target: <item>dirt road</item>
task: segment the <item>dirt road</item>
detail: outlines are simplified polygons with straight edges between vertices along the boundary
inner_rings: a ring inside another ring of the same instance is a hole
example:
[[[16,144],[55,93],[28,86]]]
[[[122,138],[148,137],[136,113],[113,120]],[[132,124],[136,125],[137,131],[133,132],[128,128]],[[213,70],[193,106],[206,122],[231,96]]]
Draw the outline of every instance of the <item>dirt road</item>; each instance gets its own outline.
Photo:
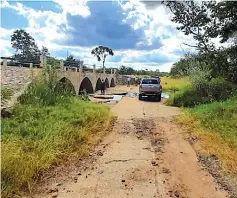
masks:
[[[179,108],[168,107],[161,103],[154,102],[140,101],[136,98],[125,97],[110,110],[118,117],[113,130],[95,150],[94,152],[90,154],[91,158],[83,171],[75,170],[74,175],[71,179],[56,185],[58,193],[47,194],[47,196],[63,198],[122,198],[126,197],[137,198],[143,197],[147,198],[160,197],[160,198],[173,197],[204,198],[220,198],[227,197],[226,192],[220,190],[209,173],[204,171],[198,163],[195,152],[187,141],[183,139],[182,132],[179,126],[172,122],[172,118],[180,113]],[[45,194],[38,197],[47,197]]]

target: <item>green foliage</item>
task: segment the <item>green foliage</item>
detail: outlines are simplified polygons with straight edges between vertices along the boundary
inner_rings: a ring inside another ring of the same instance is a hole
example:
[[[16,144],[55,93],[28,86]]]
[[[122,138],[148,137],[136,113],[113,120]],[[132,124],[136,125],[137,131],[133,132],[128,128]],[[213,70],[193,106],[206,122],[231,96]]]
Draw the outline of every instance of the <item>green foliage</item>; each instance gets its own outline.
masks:
[[[167,72],[160,72],[158,69],[154,71],[145,69],[146,70],[140,69],[142,70],[136,70],[130,67],[127,67],[123,65],[118,69],[118,73],[122,75],[133,75],[142,76],[140,75],[145,76],[160,76],[160,77],[164,76],[168,76],[170,74]]]
[[[91,54],[95,56],[99,62],[100,61],[102,60],[103,62],[103,67],[104,69],[104,64],[107,56],[111,55],[112,57],[114,54],[114,53],[112,49],[108,47],[103,46],[99,46],[95,48],[91,51]]]
[[[175,93],[169,97],[168,102],[169,105],[181,107],[194,107],[196,105],[208,102],[207,98],[200,97],[197,93],[191,86],[188,86],[183,89]]]
[[[237,16],[236,14],[237,10],[237,6],[236,2],[226,1],[222,1],[217,3],[216,1],[204,1],[200,2],[190,1],[163,1],[163,4],[165,4],[173,14],[172,21],[180,25],[176,28],[181,31],[186,35],[192,35],[197,42],[198,43],[194,45],[186,44],[195,48],[202,52],[211,52],[214,46],[210,39],[220,37],[222,38],[222,42],[226,41],[233,36],[237,29]]]
[[[82,68],[86,69],[87,68],[84,64],[83,66],[84,61],[79,59],[75,59],[72,55],[69,55],[66,60],[64,64],[66,66],[78,67],[82,66]]]
[[[203,127],[210,129],[218,133],[228,144],[231,148],[233,148],[237,149],[237,136],[236,132],[237,126],[237,97],[233,97],[223,102],[215,102],[211,104],[201,105],[189,110],[201,123]]]
[[[40,52],[37,45],[36,44],[34,38],[28,33],[25,30],[21,29],[19,30],[15,30],[11,36],[11,42],[12,46],[16,51],[15,57],[21,59],[23,59],[29,61],[39,61],[40,53]]]
[[[133,68],[124,66],[123,65],[119,68],[119,72],[118,70],[119,74],[124,75],[132,75],[136,74],[136,72]]]
[[[14,92],[12,89],[8,88],[2,88],[1,93],[1,99],[4,100],[9,100],[13,94]]]
[[[190,75],[186,72],[192,67],[192,61],[199,62],[201,66],[206,64],[209,68],[212,78],[222,77],[231,82],[237,84],[237,45],[236,40],[232,39],[230,40],[231,44],[229,47],[224,49],[221,48],[217,49],[210,39],[220,37],[222,42],[226,42],[230,38],[235,38],[237,27],[236,23],[237,19],[236,10],[237,12],[237,6],[236,2],[226,1],[219,2],[213,1],[204,1],[200,2],[190,1],[164,1],[163,3],[168,7],[173,14],[172,20],[180,25],[176,28],[188,35],[192,35],[197,42],[194,46],[187,43],[184,43],[189,46],[194,47],[198,50],[199,54],[186,56],[185,58],[174,64],[171,70],[171,75],[177,77]]]
[[[2,151],[1,169],[2,183],[2,197],[11,197],[13,193],[18,195],[19,191],[26,190],[31,191],[44,170],[59,162],[66,159],[71,155],[81,157],[87,154],[89,148],[89,144],[95,144],[106,131],[110,124],[111,119],[109,107],[88,102],[88,95],[85,94],[79,97],[73,96],[75,93],[74,88],[66,78],[61,79],[61,82],[58,82],[58,76],[55,67],[48,66],[38,78],[34,79],[24,94],[19,99],[20,103],[13,108],[13,117],[6,119],[2,119],[2,137],[1,141]]]
[[[193,107],[197,105],[203,104],[210,103],[214,101],[223,101],[236,94],[236,86],[222,78],[214,78],[209,81],[205,80],[204,81],[196,79],[195,81],[196,82],[189,86],[187,86],[174,94],[169,98],[168,103],[170,105],[182,107]]]
[[[21,95],[18,99],[21,104],[45,105],[55,105],[58,100],[65,100],[69,97],[73,95],[75,95],[75,91],[72,85],[71,85],[67,82],[58,82],[58,74],[56,69],[51,67],[47,67],[43,72],[42,75],[40,75],[32,81],[28,88],[23,95]]]
[[[88,145],[91,136],[95,133],[94,138],[98,138],[98,131],[105,131],[111,119],[108,107],[80,100],[74,96],[64,101],[59,101],[53,106],[23,105],[18,105],[13,108],[14,116],[9,119],[2,119],[2,135],[1,146],[2,150],[1,167],[1,177],[2,197],[11,197],[12,192],[18,194],[20,190],[32,190],[41,174],[41,173],[52,165],[60,162],[66,159],[72,154],[81,157],[88,152]]]
[[[47,64],[56,67],[54,68],[59,68],[60,66],[60,60],[57,59],[57,58],[49,56],[48,58],[47,56]]]
[[[208,91],[207,91],[210,98],[215,101],[215,100],[218,101],[225,100],[236,93],[236,89],[237,87],[233,84],[220,77],[218,78],[212,78],[208,83]]]

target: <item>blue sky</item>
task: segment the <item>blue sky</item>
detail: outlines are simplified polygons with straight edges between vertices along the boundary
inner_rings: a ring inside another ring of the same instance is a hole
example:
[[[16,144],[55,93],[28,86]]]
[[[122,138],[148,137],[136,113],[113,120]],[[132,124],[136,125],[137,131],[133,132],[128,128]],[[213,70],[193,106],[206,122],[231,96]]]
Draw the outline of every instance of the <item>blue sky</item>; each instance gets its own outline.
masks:
[[[182,44],[187,38],[175,29],[176,25],[170,21],[170,15],[165,8],[158,2],[139,2],[138,0],[124,1],[106,1],[60,0],[50,1],[1,1],[1,32],[0,39],[1,49],[1,56],[10,56],[15,52],[11,47],[10,36],[14,30],[20,28],[24,29],[34,37],[39,47],[46,46],[52,55],[59,58],[65,58],[68,52],[78,58],[83,59],[85,63],[90,64],[102,65],[90,53],[93,48],[98,45],[108,46],[114,50],[114,56],[106,58],[106,66],[111,67],[118,67],[122,65],[130,66],[136,69],[150,69],[154,70],[159,69],[162,71],[169,71],[172,64],[180,59],[183,55],[189,49]]]

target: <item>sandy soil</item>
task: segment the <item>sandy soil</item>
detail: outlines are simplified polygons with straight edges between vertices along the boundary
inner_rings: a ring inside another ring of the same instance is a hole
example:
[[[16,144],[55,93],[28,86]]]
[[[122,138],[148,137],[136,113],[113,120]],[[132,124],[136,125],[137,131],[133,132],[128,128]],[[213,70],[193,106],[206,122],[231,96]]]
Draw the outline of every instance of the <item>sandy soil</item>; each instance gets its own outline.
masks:
[[[204,170],[198,162],[195,152],[188,142],[183,139],[181,127],[172,122],[173,116],[180,114],[180,109],[166,106],[163,103],[143,101],[139,101],[138,98],[134,98],[124,97],[119,103],[113,106],[111,110],[118,118],[111,133],[98,146],[90,156],[83,164],[69,173],[70,177],[65,178],[63,173],[60,177],[54,178],[42,194],[33,196],[37,197],[82,198],[122,198],[127,197],[138,198],[142,197],[151,198],[156,197],[164,198],[172,197],[205,198],[223,198],[228,196],[227,193],[219,188],[210,174]],[[120,91],[137,91],[138,87],[116,87]]]

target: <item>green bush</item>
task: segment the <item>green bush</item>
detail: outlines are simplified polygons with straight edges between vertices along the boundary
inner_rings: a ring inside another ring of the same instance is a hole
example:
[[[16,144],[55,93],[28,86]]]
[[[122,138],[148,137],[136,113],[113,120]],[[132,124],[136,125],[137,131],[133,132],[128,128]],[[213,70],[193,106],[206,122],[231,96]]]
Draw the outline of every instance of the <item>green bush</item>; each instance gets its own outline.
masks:
[[[217,78],[212,78],[207,84],[207,93],[209,97],[213,100],[215,100],[220,101],[225,100],[234,94],[236,87],[231,83],[225,80],[224,78],[219,77]]]
[[[168,101],[168,104],[173,106],[184,107],[193,107],[200,104],[204,104],[209,103],[213,101],[223,101],[227,99],[236,93],[236,86],[222,78],[213,78],[209,81],[197,81],[199,80],[195,81],[199,83],[188,86],[177,92],[172,95],[171,96]]]
[[[191,86],[188,86],[182,90],[177,92],[172,96],[169,98],[168,103],[169,105],[181,107],[193,107],[198,104],[206,103],[210,102],[210,99],[206,97],[200,97],[197,93],[195,89]]]
[[[73,87],[67,82],[59,82],[58,80],[58,76],[56,68],[48,68],[43,71],[43,73],[36,78],[32,80],[32,82],[28,87],[24,94],[21,95],[18,99],[18,101],[22,104],[46,105],[55,105],[58,100],[62,100],[69,97],[73,95],[75,95],[75,91]]]

